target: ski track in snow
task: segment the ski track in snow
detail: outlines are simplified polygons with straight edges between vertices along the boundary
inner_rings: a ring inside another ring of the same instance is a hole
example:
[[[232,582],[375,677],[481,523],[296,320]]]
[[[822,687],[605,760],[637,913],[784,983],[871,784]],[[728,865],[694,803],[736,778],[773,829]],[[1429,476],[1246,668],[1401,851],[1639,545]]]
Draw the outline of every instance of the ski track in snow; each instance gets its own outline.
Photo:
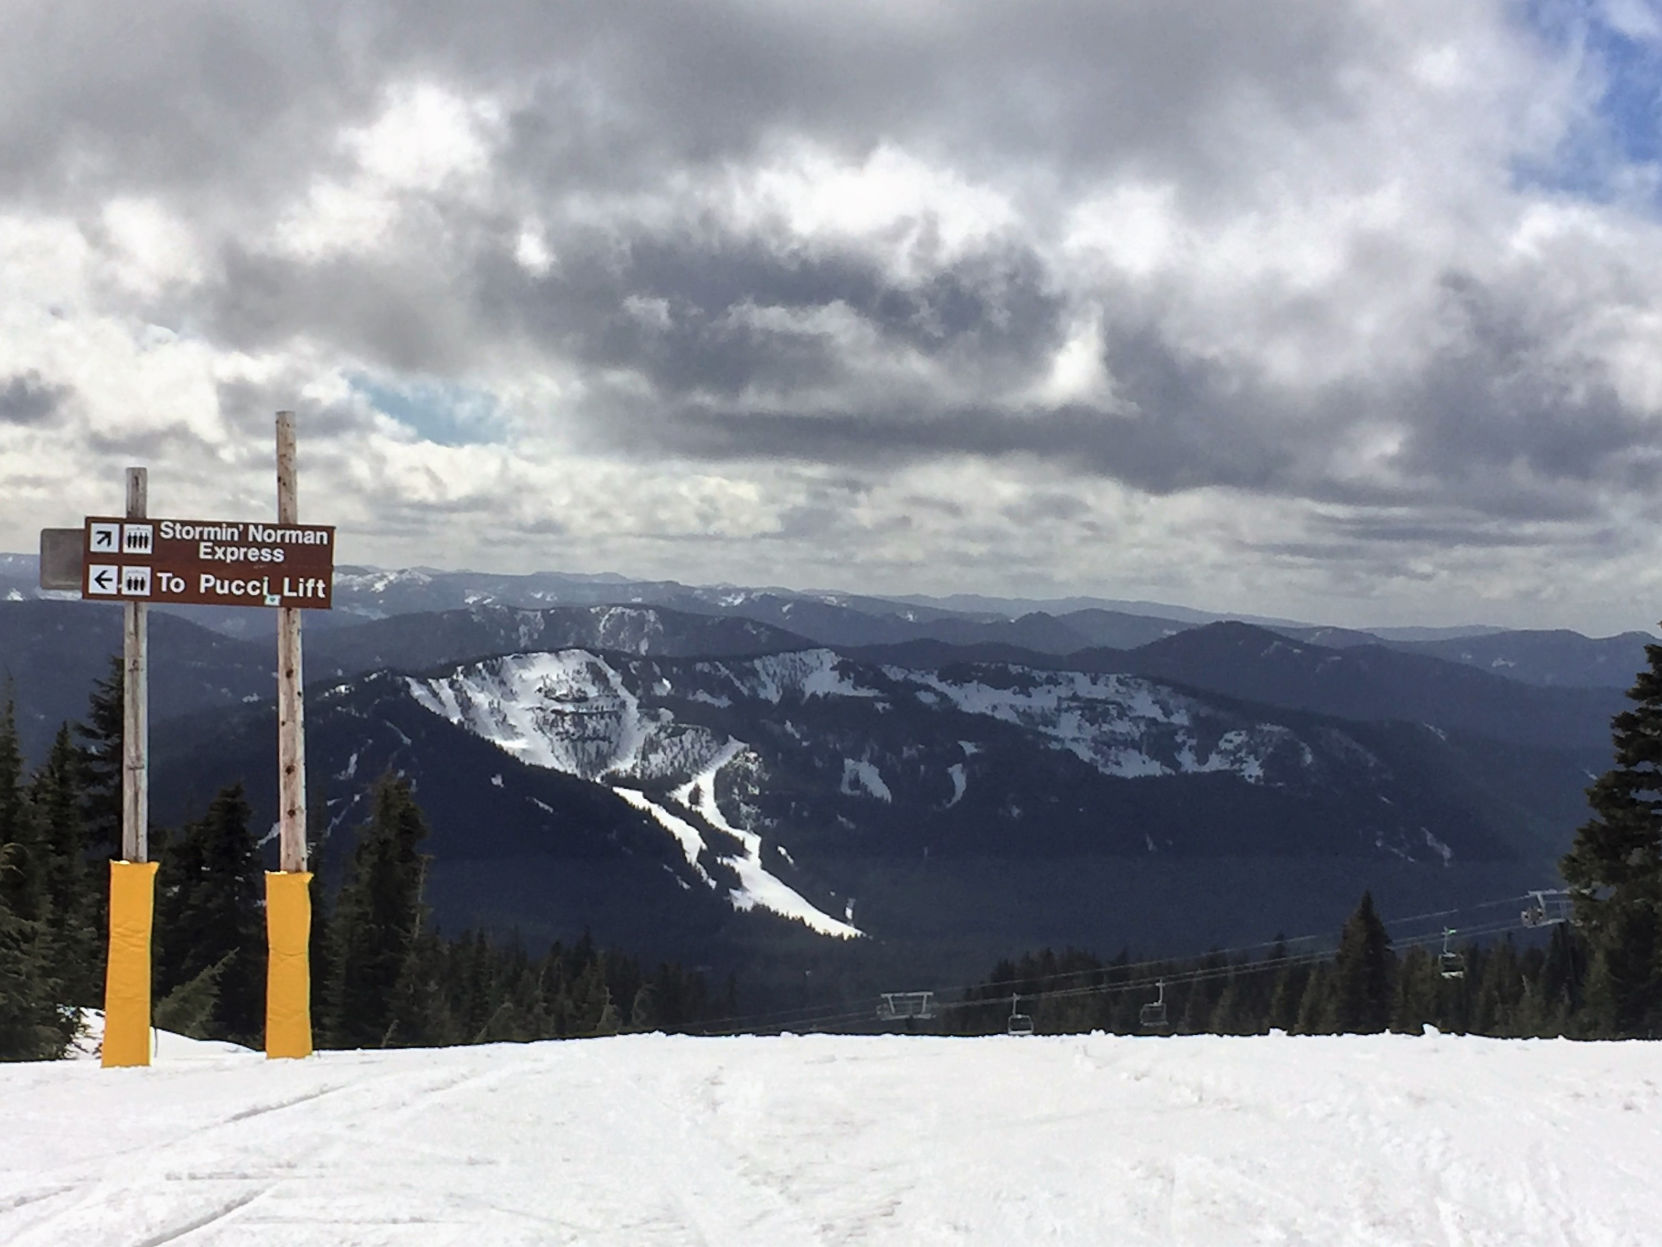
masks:
[[[168,1036],[152,1068],[104,1071],[89,1061],[0,1065],[0,1241],[11,1247],[380,1247],[632,1247],[969,1244],[1298,1245],[1302,1247],[1651,1247],[1662,1219],[1661,1047],[1656,1044],[1494,1040],[1446,1036],[947,1039],[897,1036],[700,1039],[646,1035],[599,1040],[386,1052],[332,1052],[293,1062]]]

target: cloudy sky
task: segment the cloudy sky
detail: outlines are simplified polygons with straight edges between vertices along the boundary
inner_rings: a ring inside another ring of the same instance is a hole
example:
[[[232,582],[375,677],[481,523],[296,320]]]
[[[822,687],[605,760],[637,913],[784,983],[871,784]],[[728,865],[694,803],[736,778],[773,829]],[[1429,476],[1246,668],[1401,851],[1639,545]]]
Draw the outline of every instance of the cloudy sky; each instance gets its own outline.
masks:
[[[302,518],[338,524],[344,561],[519,571],[546,569],[857,590],[1134,597],[1351,624],[1483,622],[1613,632],[1662,619],[1662,6],[1652,0],[624,0],[383,3],[7,0],[0,54],[0,549],[32,550],[38,529],[119,507],[123,466],[148,465],[153,514],[239,519],[272,515],[272,413],[299,412]]]

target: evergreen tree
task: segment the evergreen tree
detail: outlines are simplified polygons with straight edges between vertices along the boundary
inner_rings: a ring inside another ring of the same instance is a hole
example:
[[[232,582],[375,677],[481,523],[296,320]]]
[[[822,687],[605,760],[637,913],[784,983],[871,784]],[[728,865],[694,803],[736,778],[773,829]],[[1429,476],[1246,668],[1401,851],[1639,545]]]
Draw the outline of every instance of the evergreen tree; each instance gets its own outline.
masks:
[[[78,981],[96,1002],[102,999],[108,945],[109,860],[120,856],[122,843],[124,671],[121,654],[112,655],[106,675],[94,687],[85,721],[73,726],[73,761],[69,768],[76,792],[83,860],[89,877],[84,917],[91,929],[91,954],[81,973],[72,976],[69,988],[73,992]]]
[[[25,792],[21,751],[15,720],[15,707],[8,680],[4,703],[0,707],[0,845],[17,842],[26,838],[24,824],[24,808]]]
[[[1297,1031],[1300,1007],[1311,972],[1306,965],[1282,965],[1276,973],[1268,1008],[1268,1024],[1270,1028],[1293,1034]]]
[[[642,983],[636,992],[631,1005],[628,1028],[632,1032],[647,1032],[655,1030],[658,1026],[654,985],[649,981]]]
[[[161,997],[188,984],[198,999],[217,983],[207,1025],[211,1035],[256,1043],[263,1032],[267,944],[263,922],[263,868],[249,824],[251,813],[240,782],[218,792],[203,819],[191,825],[162,852],[157,905],[157,990]],[[205,981],[201,976],[218,965],[222,969]]]
[[[411,947],[418,938],[424,911],[422,897],[427,858],[417,851],[428,830],[406,779],[387,775],[377,783],[371,821],[361,829],[331,920],[334,948],[334,999],[328,1002],[333,1040],[347,1047],[382,1047],[396,1038],[397,1005],[404,977],[412,972]]]
[[[87,718],[74,729],[80,740],[77,750],[82,790],[83,827],[86,843],[95,860],[119,857],[122,843],[123,787],[124,668],[120,653],[111,657],[109,669],[90,696]],[[100,868],[100,888],[107,893],[106,873]]]
[[[48,756],[31,780],[28,800],[34,811],[40,843],[46,860],[45,892],[58,954],[56,973],[63,985],[65,1003],[86,1007],[101,1002],[103,952],[98,937],[98,917],[103,880],[95,878],[88,866],[82,818],[78,760],[68,725],[60,727]]]
[[[442,1046],[455,1040],[440,980],[444,966],[442,943],[434,932],[418,930],[410,941],[393,989],[389,1022],[383,1041],[386,1046]]]
[[[1647,663],[1626,695],[1635,705],[1614,717],[1612,724],[1615,764],[1587,790],[1594,817],[1580,828],[1571,850],[1561,861],[1561,871],[1571,890],[1575,915],[1596,954],[1589,994],[1598,998],[1602,1022],[1613,1036],[1655,1035],[1662,1032],[1662,933],[1657,914],[1662,904],[1662,644],[1646,645]]]
[[[1474,1033],[1495,1036],[1511,1036],[1519,1034],[1517,1013],[1522,983],[1521,969],[1514,945],[1509,937],[1492,949],[1485,956],[1474,999],[1471,1029]]]
[[[1439,993],[1440,977],[1434,958],[1422,947],[1410,947],[1399,968],[1390,1029],[1403,1034],[1420,1034],[1428,1023],[1443,1029],[1444,1022],[1439,1011]]]
[[[61,985],[50,976],[51,945],[41,923],[19,917],[0,899],[0,1061],[55,1059],[63,1055],[80,1025],[77,1011],[61,1003]],[[16,846],[0,847],[0,858]]]
[[[153,1009],[153,1025],[157,1028],[199,1039],[208,1039],[224,1036],[214,1020],[218,1009],[220,980],[230,966],[232,957],[228,955],[157,999]]]
[[[1294,1033],[1305,1035],[1333,1033],[1333,1014],[1331,984],[1332,974],[1328,962],[1319,964],[1309,973],[1299,1005]]]
[[[309,960],[314,1040],[317,1047],[333,1046],[334,1041],[329,1029],[331,1018],[324,1003],[336,998],[334,953],[335,945],[332,929],[332,909],[324,878],[322,843],[314,831],[308,831],[308,861],[311,865],[311,877],[308,887],[311,915],[309,938]]]
[[[1340,1033],[1375,1033],[1385,1030],[1390,1021],[1392,1004],[1391,979],[1393,957],[1388,936],[1374,908],[1371,892],[1365,892],[1358,906],[1344,926],[1333,970],[1331,1017],[1333,1029]]]
[[[48,854],[24,784],[23,765],[13,703],[9,695],[0,707],[0,851],[0,895],[13,915],[26,922],[49,922]]]

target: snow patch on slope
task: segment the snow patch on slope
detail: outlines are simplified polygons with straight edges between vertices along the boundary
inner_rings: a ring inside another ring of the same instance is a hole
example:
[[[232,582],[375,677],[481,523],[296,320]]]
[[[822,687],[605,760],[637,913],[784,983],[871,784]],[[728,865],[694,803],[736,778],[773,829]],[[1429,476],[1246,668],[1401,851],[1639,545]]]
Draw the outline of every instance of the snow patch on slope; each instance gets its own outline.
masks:
[[[1125,779],[1217,771],[1231,772],[1252,783],[1263,783],[1267,756],[1282,745],[1297,743],[1291,731],[1269,723],[1225,732],[1205,755],[1198,753],[1196,703],[1181,694],[1146,679],[1128,675],[1004,668],[996,684],[988,679],[954,680],[935,672],[886,667],[887,677],[941,696],[960,711],[992,718],[1042,734],[1105,774]],[[1157,752],[1150,742],[1166,740],[1168,749]],[[962,742],[967,757],[974,751],[968,742]],[[1304,749],[1305,766],[1312,755]]]
[[[875,690],[862,688],[839,669],[847,663],[838,655],[827,648],[768,655],[744,661],[700,664],[699,670],[724,676],[745,696],[778,704],[789,694],[802,698],[839,696],[876,699],[880,694]]]
[[[507,750],[524,762],[595,781],[666,779],[702,765],[720,745],[714,734],[696,725],[677,724],[668,709],[643,710],[638,696],[628,688],[621,673],[604,659],[582,649],[508,656],[466,666],[448,675],[429,679],[409,678],[406,683],[413,698],[424,708]]]
[[[858,795],[862,793],[886,802],[892,802],[892,794],[877,767],[868,761],[845,758],[840,791],[846,795]]]
[[[965,767],[963,763],[954,763],[948,767],[948,775],[952,781],[954,790],[951,797],[946,804],[947,809],[959,803],[967,790],[967,780]]]

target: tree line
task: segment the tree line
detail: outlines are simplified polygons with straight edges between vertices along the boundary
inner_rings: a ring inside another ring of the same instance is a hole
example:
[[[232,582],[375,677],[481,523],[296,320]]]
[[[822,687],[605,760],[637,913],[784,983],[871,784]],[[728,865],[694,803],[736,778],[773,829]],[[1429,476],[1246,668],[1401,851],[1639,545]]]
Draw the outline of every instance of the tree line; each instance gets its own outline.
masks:
[[[1343,927],[1335,954],[1315,956],[1278,938],[1263,955],[1213,953],[1197,958],[1133,963],[1125,950],[1107,962],[1080,950],[1044,950],[998,963],[986,981],[966,994],[964,1006],[943,1015],[955,1033],[972,1034],[1003,1030],[1012,1011],[1025,1013],[1040,1033],[1107,1032],[1248,1035],[1280,1030],[1291,1034],[1420,1033],[1427,1024],[1441,1031],[1511,1037],[1607,1037],[1610,1033],[1582,935],[1566,925],[1554,925],[1544,941],[1521,949],[1510,937],[1488,945],[1468,941],[1443,954],[1441,945],[1416,944],[1398,955],[1367,892]]]
[[[1277,1028],[1294,1034],[1416,1032],[1428,1024],[1449,1031],[1501,1036],[1564,1036],[1587,1039],[1662,1038],[1662,644],[1646,645],[1647,664],[1626,694],[1632,706],[1612,718],[1613,764],[1587,791],[1592,817],[1580,827],[1559,868],[1571,896],[1571,923],[1552,925],[1549,939],[1520,950],[1510,936],[1490,946],[1467,945],[1444,967],[1441,953],[1417,946],[1397,955],[1367,893],[1345,925],[1333,958],[1295,958],[1280,944],[1261,960],[1231,960],[1219,952],[1199,959],[1132,968],[1126,955],[1107,963],[1079,951],[1033,953],[998,965],[952,1021],[969,1034],[1001,1028],[1018,995],[1037,1029],[1062,1032],[1100,1029],[1122,1033],[1142,1031],[1141,1005],[1153,1001],[1146,982],[1166,978],[1166,1024],[1183,1033],[1253,1034]]]
[[[1455,974],[1437,951],[1417,945],[1397,953],[1367,893],[1346,923],[1333,957],[1311,957],[1279,943],[1261,958],[1210,955],[1150,965],[1047,950],[1002,963],[944,1017],[961,1034],[1005,1029],[1011,1010],[1023,1011],[1040,1031],[1142,1031],[1155,980],[1164,979],[1162,1024],[1182,1033],[1366,1033],[1424,1028],[1499,1036],[1662,1037],[1662,645],[1651,644],[1624,711],[1611,723],[1615,764],[1587,790],[1592,813],[1559,865],[1572,899],[1573,919],[1522,949],[1511,938],[1455,951]],[[718,1007],[700,977],[668,963],[652,971],[583,939],[533,955],[516,942],[473,931],[446,938],[433,926],[424,901],[426,824],[406,781],[382,777],[335,892],[313,878],[313,1025],[319,1046],[425,1045],[611,1034],[624,1029],[689,1029],[717,1014],[736,1014],[732,983]],[[101,1002],[107,919],[106,861],[120,849],[121,671],[117,662],[95,690],[85,724],[61,727],[42,765],[25,775],[10,695],[0,707],[0,1060],[60,1056],[78,1029],[80,1008]],[[265,955],[262,862],[240,785],[220,791],[200,820],[151,835],[158,862],[154,1016],[167,1029],[256,1045],[261,1041]]]
[[[703,977],[668,962],[649,969],[625,954],[599,948],[588,935],[532,953],[518,940],[471,929],[449,937],[436,928],[423,898],[430,859],[420,850],[429,830],[407,780],[389,773],[375,783],[370,817],[358,831],[335,888],[314,873],[311,961],[314,1038],[318,1047],[428,1046],[605,1035],[627,1030],[689,1029],[732,1000],[713,1001]],[[82,1008],[101,1008],[107,938],[108,862],[121,846],[121,669],[118,661],[94,691],[85,723],[61,727],[45,760],[26,775],[10,695],[0,705],[0,1060],[47,1059],[63,1055],[80,1030]],[[178,828],[151,828],[151,856],[158,864],[153,943],[153,1022],[159,1028],[258,1047],[263,1041],[267,941],[264,926],[264,857],[240,783],[217,792],[201,817]]]

